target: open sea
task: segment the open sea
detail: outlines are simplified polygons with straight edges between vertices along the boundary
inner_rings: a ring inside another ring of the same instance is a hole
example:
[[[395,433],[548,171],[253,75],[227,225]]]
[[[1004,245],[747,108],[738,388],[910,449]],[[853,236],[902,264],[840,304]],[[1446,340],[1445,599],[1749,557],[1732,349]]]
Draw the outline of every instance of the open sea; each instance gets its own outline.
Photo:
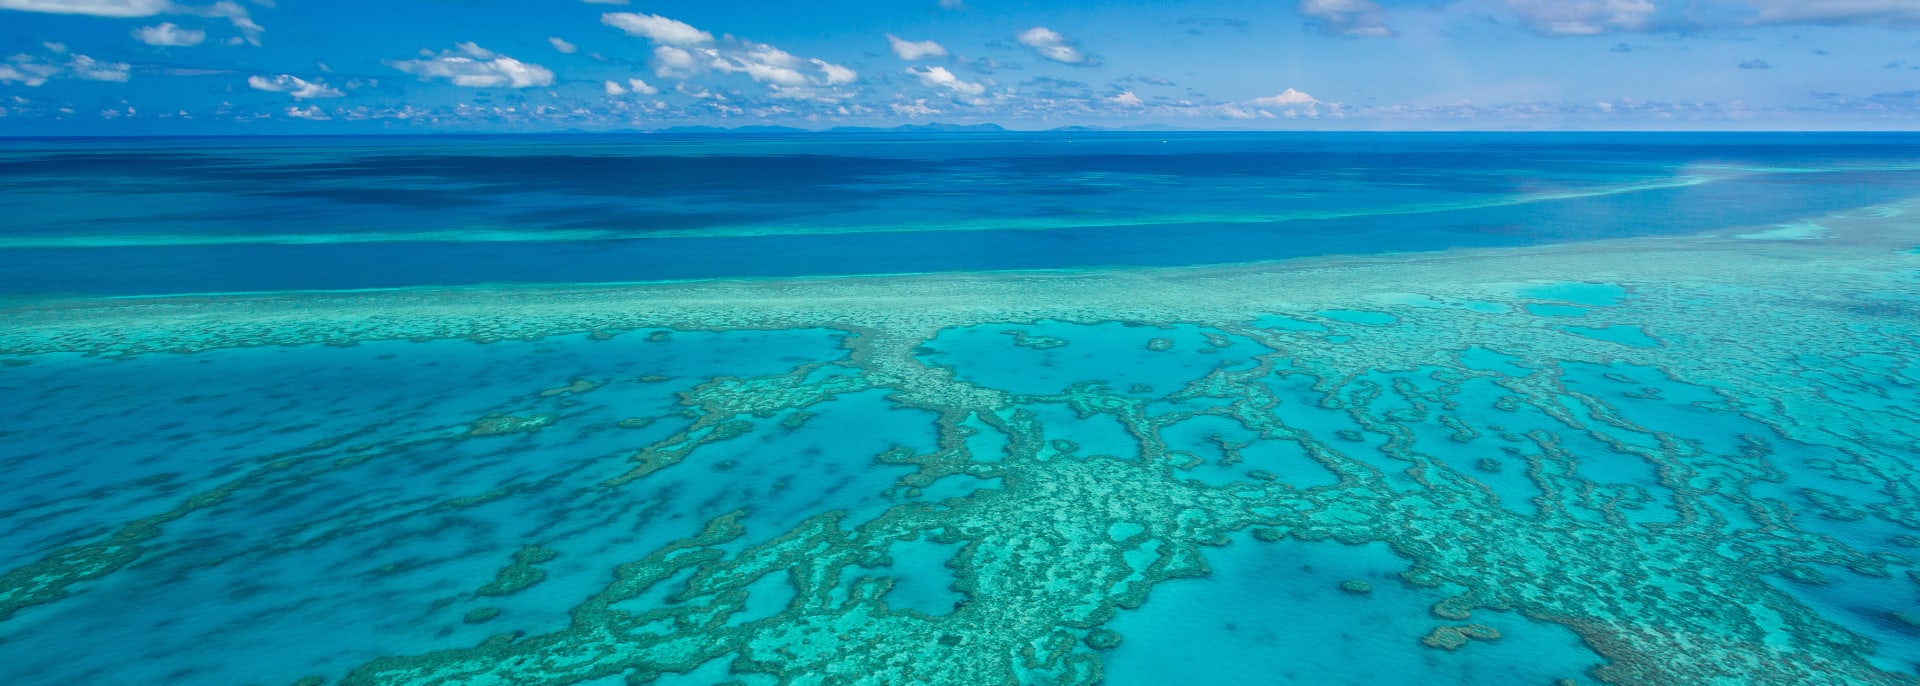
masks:
[[[1043,132],[276,138],[0,139],[0,684],[1113,684],[1630,684],[1920,684],[1920,134],[1354,134]]]

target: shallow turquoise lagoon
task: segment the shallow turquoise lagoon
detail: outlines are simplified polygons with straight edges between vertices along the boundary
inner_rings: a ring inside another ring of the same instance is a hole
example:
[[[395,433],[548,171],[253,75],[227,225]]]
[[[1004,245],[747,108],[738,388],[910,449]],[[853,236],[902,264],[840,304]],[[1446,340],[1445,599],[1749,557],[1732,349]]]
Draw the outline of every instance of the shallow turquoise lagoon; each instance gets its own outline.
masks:
[[[1594,307],[1606,307],[1616,305],[1628,295],[1627,291],[1616,283],[1562,282],[1532,286],[1520,289],[1517,293],[1523,297],[1543,300],[1556,301]]]
[[[1446,597],[1441,589],[1412,589],[1399,579],[1407,563],[1382,545],[1346,546],[1337,543],[1257,542],[1249,534],[1206,554],[1211,572],[1206,580],[1170,580],[1156,589],[1142,609],[1123,612],[1110,626],[1124,637],[1107,661],[1108,683],[1117,685],[1183,683],[1244,684],[1504,684],[1553,683],[1560,678],[1590,685],[1584,673],[1604,661],[1567,629],[1502,613],[1488,613],[1474,620],[1499,632],[1497,641],[1472,640],[1453,650],[1425,648],[1421,643],[1431,629],[1426,608]],[[1346,590],[1345,583],[1365,591]]]

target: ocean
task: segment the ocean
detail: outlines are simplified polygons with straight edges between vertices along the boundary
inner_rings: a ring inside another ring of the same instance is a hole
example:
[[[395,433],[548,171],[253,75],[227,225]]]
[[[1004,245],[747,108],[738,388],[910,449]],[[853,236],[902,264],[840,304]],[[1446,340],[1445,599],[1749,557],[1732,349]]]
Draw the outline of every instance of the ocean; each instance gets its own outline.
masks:
[[[1920,134],[883,133],[24,140],[0,140],[0,635],[0,683],[287,684],[1675,684],[1920,684],[1920,147]]]

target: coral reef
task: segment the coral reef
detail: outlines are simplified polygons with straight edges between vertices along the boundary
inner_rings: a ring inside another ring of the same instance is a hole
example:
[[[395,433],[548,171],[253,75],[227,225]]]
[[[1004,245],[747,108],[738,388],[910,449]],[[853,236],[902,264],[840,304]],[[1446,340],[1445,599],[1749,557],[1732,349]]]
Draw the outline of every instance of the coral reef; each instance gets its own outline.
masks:
[[[746,479],[807,453],[780,442],[834,420],[889,440],[849,463],[886,477],[872,509],[836,494],[854,479],[836,471],[804,511],[777,510],[790,481],[775,479],[742,509],[707,512],[698,532],[655,547],[627,548],[555,622],[454,648],[378,658],[336,677],[346,684],[571,683],[610,677],[640,683],[721,661],[730,675],[800,683],[1096,683],[1121,636],[1104,626],[1168,579],[1206,577],[1211,549],[1291,540],[1384,545],[1409,563],[1406,585],[1445,591],[1425,646],[1470,653],[1470,641],[1510,640],[1477,616],[1502,611],[1569,628],[1606,662],[1587,675],[1610,683],[1916,684],[1908,651],[1854,618],[1825,612],[1809,594],[1855,578],[1896,582],[1911,596],[1920,524],[1920,353],[1914,229],[1896,214],[1826,220],[1831,236],[1792,244],[1700,237],[1302,262],[1294,265],[956,279],[943,276],[509,291],[273,295],[16,305],[0,343],[5,354],[79,353],[119,359],[175,350],[211,356],[257,346],[411,340],[640,342],[667,346],[697,333],[822,329],[838,333],[839,359],[797,359],[780,373],[561,377],[528,387],[454,436],[441,427],[378,439],[350,454],[351,436],[276,456],[164,513],[58,549],[0,576],[0,621],[32,606],[53,613],[88,581],[127,574],[185,519],[245,516],[213,504],[295,488],[287,469],[314,480],[376,468],[409,454],[523,440],[532,446],[565,429],[620,445],[618,468],[584,472],[590,484],[543,498],[631,502],[597,525],[632,528],[656,497],[704,478]],[[907,540],[955,547],[942,568],[963,600],[941,616],[888,606],[897,581],[873,571]],[[546,532],[476,593],[504,597],[543,581],[547,562],[576,559],[557,532]],[[672,407],[651,416],[587,421],[565,404],[672,385]],[[941,361],[955,330],[991,326],[1012,371]],[[1037,364],[1038,359],[1102,342],[1166,360],[1147,369]],[[532,487],[431,500],[437,511],[531,506]],[[472,609],[465,621],[512,625],[521,613]],[[1538,315],[1527,306],[1571,302],[1587,309]],[[1376,591],[1366,580],[1339,583],[1351,595]],[[885,409],[841,421],[861,401]]]

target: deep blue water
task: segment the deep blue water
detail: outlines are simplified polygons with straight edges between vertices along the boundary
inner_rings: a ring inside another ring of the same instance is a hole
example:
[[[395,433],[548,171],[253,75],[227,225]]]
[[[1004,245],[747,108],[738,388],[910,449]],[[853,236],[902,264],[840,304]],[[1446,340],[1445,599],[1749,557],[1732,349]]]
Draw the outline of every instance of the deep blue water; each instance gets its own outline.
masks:
[[[119,294],[388,287],[437,284],[595,282],[1225,263],[1319,255],[1432,250],[1697,232],[1786,221],[1920,194],[1920,135],[1784,134],[1424,134],[1022,133],[1018,134],[793,134],[773,135],[10,140],[0,148],[0,292]]]

